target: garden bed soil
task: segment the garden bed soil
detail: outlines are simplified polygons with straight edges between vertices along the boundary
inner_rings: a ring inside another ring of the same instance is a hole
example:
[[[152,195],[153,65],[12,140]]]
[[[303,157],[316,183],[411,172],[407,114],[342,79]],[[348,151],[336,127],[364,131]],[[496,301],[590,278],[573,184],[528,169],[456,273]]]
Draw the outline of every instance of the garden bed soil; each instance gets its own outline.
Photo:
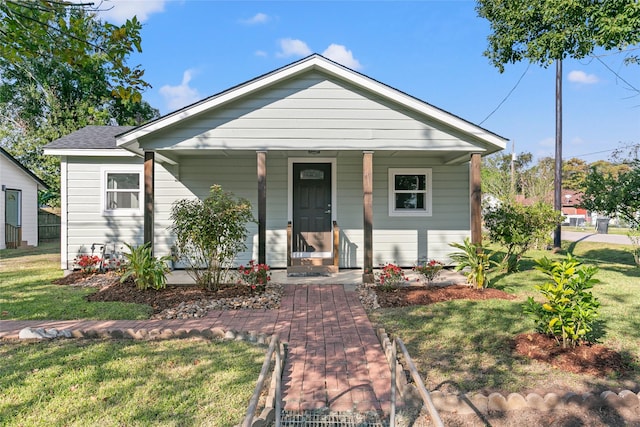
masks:
[[[412,285],[389,291],[376,290],[379,305],[383,308],[402,307],[417,305],[425,305],[452,300],[461,299],[473,300],[502,299],[512,300],[516,297],[498,289],[488,288],[479,290],[468,286],[462,285],[437,286],[433,285],[429,286],[420,286]]]

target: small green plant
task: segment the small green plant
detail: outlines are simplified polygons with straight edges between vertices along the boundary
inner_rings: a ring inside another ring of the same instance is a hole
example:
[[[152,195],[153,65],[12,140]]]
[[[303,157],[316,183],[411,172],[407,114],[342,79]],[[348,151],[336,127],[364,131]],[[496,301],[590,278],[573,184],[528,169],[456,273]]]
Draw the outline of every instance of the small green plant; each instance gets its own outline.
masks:
[[[172,230],[175,234],[176,239],[174,244],[176,256],[188,264],[187,272],[198,284],[209,289],[215,290],[226,281],[230,269],[238,253],[246,249],[246,241],[248,233],[246,223],[255,221],[251,212],[251,205],[248,200],[236,197],[231,193],[225,192],[220,185],[212,185],[209,196],[203,200],[195,199],[183,199],[174,203],[171,210]]]
[[[266,286],[270,280],[270,267],[266,264],[257,263],[252,259],[247,266],[241,265],[238,269],[240,276],[239,283],[242,283],[250,287],[252,291],[259,292],[264,292]]]
[[[552,280],[536,287],[547,300],[543,303],[537,303],[531,296],[523,306],[524,313],[531,314],[535,321],[537,331],[554,337],[560,346],[565,348],[569,346],[574,347],[582,341],[592,342],[594,338],[592,334],[600,303],[589,290],[599,280],[592,278],[598,271],[597,267],[583,265],[575,258],[569,254],[564,261],[551,261],[546,257],[536,260],[536,269],[542,272]]]
[[[419,274],[426,280],[427,284],[431,284],[441,273],[445,265],[441,262],[433,259],[419,262],[416,266],[413,267],[413,271]]]
[[[390,291],[398,288],[402,284],[406,282],[407,280],[402,268],[394,264],[389,263],[382,266],[381,271],[377,274],[376,281],[376,286],[380,289],[384,291]]]
[[[449,255],[451,259],[456,262],[455,270],[463,272],[467,279],[467,283],[479,289],[483,289],[489,286],[490,281],[488,276],[492,270],[492,267],[498,264],[490,259],[493,253],[485,251],[481,244],[477,244],[471,243],[469,238],[466,238],[462,244],[456,242],[450,243],[450,246],[461,250],[463,252],[456,252]]]
[[[123,282],[131,277],[139,290],[144,290],[151,288],[158,290],[166,287],[166,275],[170,270],[167,263],[172,257],[166,256],[159,258],[153,256],[149,243],[135,247],[125,244],[129,252],[124,254],[127,262],[124,268],[124,272],[120,280]]]

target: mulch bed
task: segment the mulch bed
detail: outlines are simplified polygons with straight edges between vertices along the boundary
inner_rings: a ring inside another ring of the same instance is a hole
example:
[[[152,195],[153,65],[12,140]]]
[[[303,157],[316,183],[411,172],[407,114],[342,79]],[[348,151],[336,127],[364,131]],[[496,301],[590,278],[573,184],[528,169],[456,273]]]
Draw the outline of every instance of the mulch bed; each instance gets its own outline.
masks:
[[[415,305],[426,305],[446,301],[459,299],[476,300],[499,299],[511,300],[517,298],[514,296],[498,289],[488,288],[480,290],[464,285],[436,286],[417,286],[413,285],[396,289],[392,291],[382,291],[376,288],[376,292],[380,306],[384,308],[399,307],[403,307]]]
[[[538,333],[524,333],[515,337],[513,346],[516,353],[538,361],[547,363],[554,367],[563,371],[600,377],[623,374],[631,368],[625,362],[621,354],[602,345],[596,344],[584,344],[579,346],[563,348],[552,337]]]

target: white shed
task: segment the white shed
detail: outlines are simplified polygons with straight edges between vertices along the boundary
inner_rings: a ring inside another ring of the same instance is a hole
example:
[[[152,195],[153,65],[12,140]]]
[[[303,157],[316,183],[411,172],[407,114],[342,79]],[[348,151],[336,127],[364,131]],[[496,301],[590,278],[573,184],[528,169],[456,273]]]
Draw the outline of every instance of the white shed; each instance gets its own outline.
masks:
[[[2,192],[0,199],[0,249],[15,248],[26,245],[38,246],[38,190],[45,190],[48,186],[6,151],[0,147],[0,184]]]

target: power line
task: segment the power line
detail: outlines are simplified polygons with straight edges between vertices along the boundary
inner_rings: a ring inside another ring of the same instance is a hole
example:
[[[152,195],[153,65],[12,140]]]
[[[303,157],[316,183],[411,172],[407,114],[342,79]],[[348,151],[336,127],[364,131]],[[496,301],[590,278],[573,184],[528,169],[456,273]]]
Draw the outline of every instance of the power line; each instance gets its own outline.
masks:
[[[530,62],[527,67],[514,86],[502,100],[488,116],[478,124],[481,125],[493,115],[506,101],[515,90],[518,86],[528,71],[530,66],[532,66]]]
[[[623,78],[603,61],[598,57],[596,55],[595,58],[596,59],[611,72],[620,80],[624,83],[630,88],[636,92],[640,93],[640,90],[639,90],[626,80]]]

